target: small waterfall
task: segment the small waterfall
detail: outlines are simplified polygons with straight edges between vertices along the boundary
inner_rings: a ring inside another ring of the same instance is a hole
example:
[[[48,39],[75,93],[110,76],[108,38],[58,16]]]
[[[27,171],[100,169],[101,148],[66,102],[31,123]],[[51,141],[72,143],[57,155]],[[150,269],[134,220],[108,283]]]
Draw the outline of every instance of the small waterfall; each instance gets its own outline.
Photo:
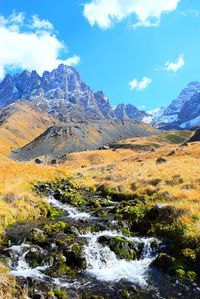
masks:
[[[148,271],[150,265],[156,256],[156,252],[152,248],[158,247],[159,242],[156,238],[151,238],[127,237],[117,231],[105,230],[105,231],[94,233],[90,233],[83,235],[79,235],[80,238],[85,238],[87,241],[87,245],[84,245],[84,253],[87,264],[87,268],[85,271],[89,280],[93,277],[100,281],[114,282],[118,282],[121,280],[126,280],[136,285],[144,287],[147,286]],[[71,282],[67,281],[67,279],[56,278],[52,278],[44,274],[43,271],[52,266],[49,265],[41,266],[32,269],[26,261],[26,255],[32,250],[34,250],[34,246],[27,244],[22,244],[18,246],[13,246],[7,249],[10,253],[11,257],[11,273],[15,276],[20,276],[25,278],[30,277],[35,279],[48,281],[60,287],[68,288],[73,287],[82,287],[79,281]],[[119,258],[116,255],[109,247],[104,244],[99,244],[98,239],[103,236],[112,237],[120,237],[139,245],[143,248],[140,260],[127,261]],[[75,208],[62,203],[52,197],[48,197],[45,201],[53,206],[69,213],[69,217],[78,221],[79,220],[87,219],[91,218],[90,214],[82,212]]]
[[[84,219],[88,219],[92,217],[91,216],[90,214],[85,212],[81,212],[76,208],[70,206],[66,204],[64,204],[57,200],[53,197],[49,197],[45,198],[45,201],[53,206],[53,207],[58,208],[69,213],[69,217],[76,220]]]
[[[147,284],[146,277],[147,279],[148,269],[155,257],[155,252],[154,254],[151,248],[151,243],[153,242],[158,244],[158,240],[154,238],[130,238],[126,237],[119,233],[115,231],[106,231],[102,232],[88,234],[80,236],[88,239],[88,245],[84,249],[85,254],[88,266],[87,273],[95,277],[100,280],[105,281],[110,281],[117,282],[124,279],[133,283],[140,286],[146,286]],[[142,258],[138,260],[129,261],[118,259],[114,252],[110,250],[109,246],[104,246],[98,243],[98,238],[102,236],[116,237],[119,236],[125,238],[130,241],[138,243],[143,244]]]
[[[49,266],[50,265],[41,266],[34,268],[34,269],[29,266],[26,261],[26,255],[32,250],[35,248],[27,244],[22,244],[18,246],[13,246],[7,249],[6,250],[10,252],[11,258],[10,262],[11,274],[15,276],[27,278],[30,277],[32,278],[43,279],[47,276],[42,273],[42,271],[46,270]]]

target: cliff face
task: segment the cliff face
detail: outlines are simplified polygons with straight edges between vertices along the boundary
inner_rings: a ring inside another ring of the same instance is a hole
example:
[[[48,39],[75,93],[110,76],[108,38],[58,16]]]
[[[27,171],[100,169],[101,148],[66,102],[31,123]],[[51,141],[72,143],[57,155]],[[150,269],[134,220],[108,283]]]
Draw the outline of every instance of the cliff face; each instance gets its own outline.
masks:
[[[113,109],[107,98],[102,91],[95,92],[81,79],[80,75],[75,68],[66,66],[62,64],[58,66],[59,67],[51,72],[45,71],[42,77],[38,75],[36,71],[29,72],[25,71],[20,74],[12,76],[8,74],[0,84],[0,105],[5,106],[16,101],[17,99],[31,101],[33,104],[61,121],[67,122],[74,121],[101,120],[124,119],[124,118],[140,120],[145,113],[140,111],[132,105],[125,105],[125,118],[119,113],[120,107]]]

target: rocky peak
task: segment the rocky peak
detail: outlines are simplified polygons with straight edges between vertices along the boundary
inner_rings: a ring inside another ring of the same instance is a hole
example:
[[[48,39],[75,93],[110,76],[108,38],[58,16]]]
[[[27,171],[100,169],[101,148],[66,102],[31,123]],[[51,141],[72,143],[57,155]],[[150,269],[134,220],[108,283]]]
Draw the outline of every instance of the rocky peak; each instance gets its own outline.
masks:
[[[0,105],[4,106],[19,99],[25,99],[31,101],[45,112],[47,112],[60,120],[65,121],[71,120],[75,121],[96,120],[110,120],[115,118],[120,119],[141,119],[141,113],[138,109],[131,105],[119,105],[115,112],[108,99],[102,91],[95,92],[82,80],[78,71],[73,67],[60,64],[58,67],[50,72],[45,71],[41,77],[36,71],[24,71],[21,73],[13,76],[7,75],[4,80],[0,84]]]
[[[131,104],[126,104],[128,105],[123,104],[119,104],[115,109],[115,112],[114,112],[117,119],[131,119],[142,120],[149,114],[145,113],[147,112],[141,111],[137,108]]]

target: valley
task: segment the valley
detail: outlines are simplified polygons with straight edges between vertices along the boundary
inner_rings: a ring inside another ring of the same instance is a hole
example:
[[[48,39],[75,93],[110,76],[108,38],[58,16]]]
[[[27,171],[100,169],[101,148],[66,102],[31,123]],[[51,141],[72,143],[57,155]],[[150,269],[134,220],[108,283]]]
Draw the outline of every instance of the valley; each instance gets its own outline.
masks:
[[[0,113],[0,298],[13,299],[23,298],[40,299],[118,299],[129,298],[144,299],[199,298],[200,274],[199,270],[200,254],[199,156],[200,152],[198,127],[194,126],[192,130],[180,130],[181,123],[170,117],[174,121],[168,125],[172,130],[164,131],[159,128],[163,126],[162,115],[156,116],[157,122],[153,122],[151,115],[128,104],[120,104],[116,107],[112,107],[103,92],[95,92],[81,80],[79,73],[73,68],[61,65],[56,69],[40,76],[35,72],[24,72],[14,76],[8,75],[0,84],[1,106]],[[163,114],[176,115],[177,119],[188,121],[184,113],[186,103],[190,102],[198,104],[198,83],[193,83],[188,86]],[[192,117],[196,117],[199,111],[194,112],[189,110]]]

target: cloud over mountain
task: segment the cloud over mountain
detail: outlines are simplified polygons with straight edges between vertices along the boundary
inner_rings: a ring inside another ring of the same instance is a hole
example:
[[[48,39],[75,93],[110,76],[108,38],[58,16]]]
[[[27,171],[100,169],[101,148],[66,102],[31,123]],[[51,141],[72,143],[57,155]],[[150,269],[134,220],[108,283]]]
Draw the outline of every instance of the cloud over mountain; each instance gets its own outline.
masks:
[[[66,45],[61,41],[59,40],[54,32],[54,26],[47,20],[42,20],[36,14],[29,19],[27,19],[24,13],[15,14],[14,13],[7,18],[0,16],[0,38],[1,42],[0,53],[0,79],[4,76],[7,69],[25,69],[29,70],[36,69],[40,74],[45,70],[51,70],[56,67],[61,63],[72,65],[79,63],[80,59],[79,57],[75,55],[71,57],[62,59],[61,54],[67,51]]]

